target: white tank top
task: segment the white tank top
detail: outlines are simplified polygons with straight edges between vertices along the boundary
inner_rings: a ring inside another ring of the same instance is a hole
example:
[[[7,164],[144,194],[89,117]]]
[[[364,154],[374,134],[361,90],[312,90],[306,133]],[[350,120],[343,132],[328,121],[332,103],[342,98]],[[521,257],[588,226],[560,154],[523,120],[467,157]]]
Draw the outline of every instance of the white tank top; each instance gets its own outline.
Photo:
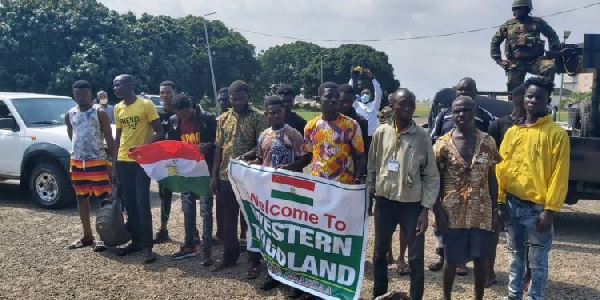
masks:
[[[69,119],[72,126],[72,145],[71,158],[78,160],[105,160],[107,156],[103,143],[103,137],[100,124],[98,118],[98,107],[93,107],[82,113],[77,105],[69,110]]]

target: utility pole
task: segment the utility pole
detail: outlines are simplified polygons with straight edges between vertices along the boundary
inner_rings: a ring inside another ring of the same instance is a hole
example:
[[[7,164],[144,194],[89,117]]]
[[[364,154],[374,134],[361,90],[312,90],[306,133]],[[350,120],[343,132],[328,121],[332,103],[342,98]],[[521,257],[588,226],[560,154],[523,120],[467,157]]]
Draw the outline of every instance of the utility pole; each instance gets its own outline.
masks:
[[[559,92],[559,101],[558,106],[557,120],[560,121],[560,112],[561,108],[560,106],[562,101],[563,95],[564,77],[564,73],[562,73],[561,76],[561,80]],[[563,48],[566,43],[566,41],[570,35],[571,33],[571,31],[564,31],[563,38]]]
[[[214,73],[212,58],[212,55],[210,47],[208,34],[207,27],[207,22],[206,17],[212,15],[216,14],[216,12],[214,12],[203,15],[204,20],[204,24],[205,38],[208,55],[209,60],[209,64],[212,78],[212,83],[214,95],[215,102],[216,106],[217,116],[220,115],[220,107],[218,103],[217,104],[217,99],[218,95],[217,94],[216,81]]]
[[[324,81],[323,74],[323,57],[328,57],[328,55],[321,55],[320,58],[320,71],[321,83],[322,85]]]

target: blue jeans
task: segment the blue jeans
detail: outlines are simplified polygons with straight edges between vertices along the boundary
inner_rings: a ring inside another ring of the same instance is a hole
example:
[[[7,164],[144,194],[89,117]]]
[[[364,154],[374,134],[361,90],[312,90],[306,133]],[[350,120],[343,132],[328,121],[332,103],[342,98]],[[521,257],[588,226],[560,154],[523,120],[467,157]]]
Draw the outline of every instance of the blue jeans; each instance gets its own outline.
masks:
[[[523,291],[525,283],[524,278],[526,269],[525,264],[526,251],[528,251],[529,262],[529,266],[531,270],[531,283],[528,293],[528,299],[533,300],[543,299],[548,275],[548,259],[551,248],[554,235],[554,231],[553,227],[548,232],[538,232],[536,229],[536,223],[539,217],[540,213],[544,211],[544,206],[527,201],[522,200],[512,195],[507,195],[508,212],[507,233],[507,246],[510,254],[509,265],[509,282],[508,289],[510,298],[519,300],[523,298]]]
[[[184,216],[184,221],[185,239],[184,243],[186,247],[195,247],[196,219],[196,200],[200,198],[201,201],[200,206],[200,214],[202,218],[203,227],[202,234],[202,243],[203,251],[210,251],[212,244],[213,218],[212,214],[213,202],[213,196],[204,197],[200,197],[197,196],[191,193],[181,193],[182,204],[182,208]]]

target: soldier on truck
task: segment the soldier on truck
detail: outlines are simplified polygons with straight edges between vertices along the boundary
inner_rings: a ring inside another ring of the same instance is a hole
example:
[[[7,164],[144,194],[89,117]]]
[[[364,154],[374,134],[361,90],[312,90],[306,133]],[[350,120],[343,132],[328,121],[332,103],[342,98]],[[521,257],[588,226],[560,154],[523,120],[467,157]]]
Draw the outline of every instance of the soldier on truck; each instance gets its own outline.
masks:
[[[555,62],[544,57],[544,48],[545,44],[540,35],[543,34],[548,40],[550,52],[558,52],[561,48],[559,37],[551,26],[541,18],[529,16],[533,8],[531,0],[513,0],[512,10],[514,18],[509,20],[501,26],[492,39],[491,44],[491,56],[497,64],[506,70],[508,78],[507,87],[509,92],[523,83],[527,73],[529,73],[547,78],[553,82],[556,70]],[[500,46],[506,39],[505,52],[506,59],[504,61],[501,55]]]

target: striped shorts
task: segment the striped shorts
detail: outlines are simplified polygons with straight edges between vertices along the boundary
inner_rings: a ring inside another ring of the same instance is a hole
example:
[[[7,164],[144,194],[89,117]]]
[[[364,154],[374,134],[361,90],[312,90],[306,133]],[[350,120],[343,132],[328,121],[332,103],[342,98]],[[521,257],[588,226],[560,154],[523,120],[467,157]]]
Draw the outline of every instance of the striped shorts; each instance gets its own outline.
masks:
[[[77,196],[79,198],[94,196],[102,199],[112,196],[112,186],[110,181],[109,168],[107,160],[79,160],[71,159],[71,180]]]

